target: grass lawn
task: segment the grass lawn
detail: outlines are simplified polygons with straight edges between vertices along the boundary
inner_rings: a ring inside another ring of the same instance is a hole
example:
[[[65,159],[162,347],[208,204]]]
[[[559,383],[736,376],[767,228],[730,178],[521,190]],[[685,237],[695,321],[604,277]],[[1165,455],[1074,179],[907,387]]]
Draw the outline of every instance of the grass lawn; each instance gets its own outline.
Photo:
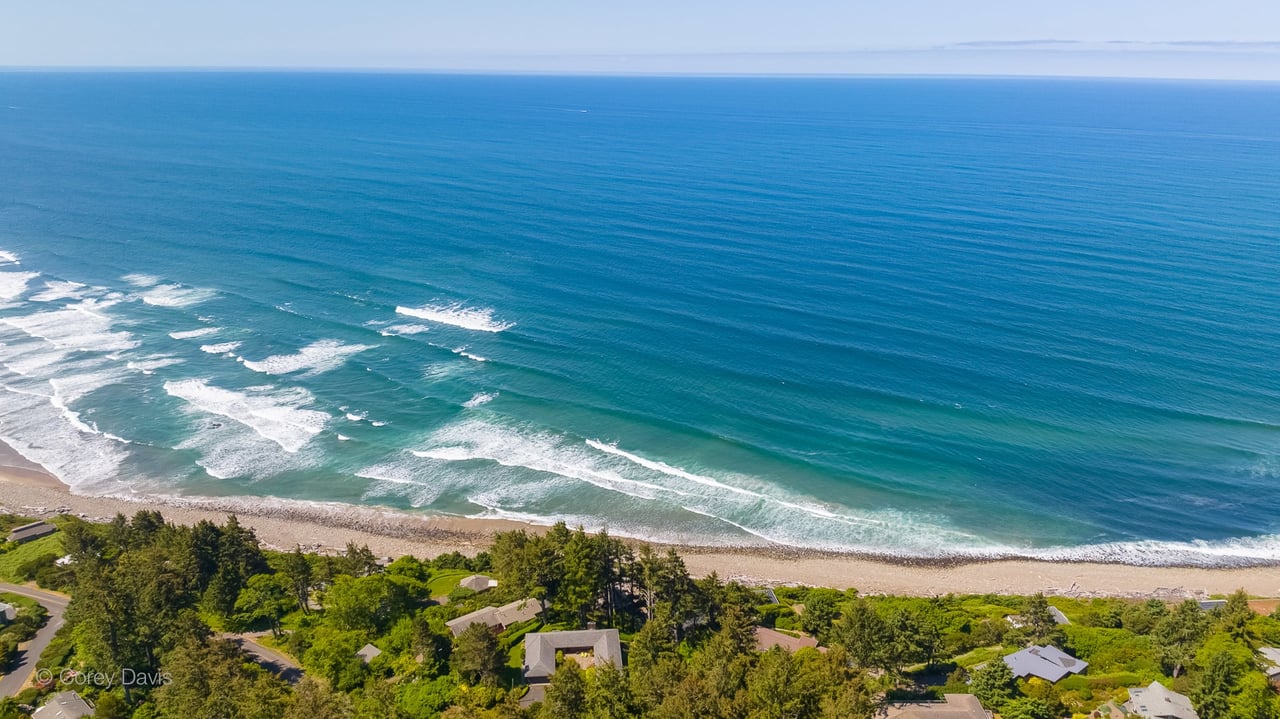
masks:
[[[21,583],[27,580],[17,576],[16,571],[20,565],[46,554],[52,554],[60,557],[65,554],[60,533],[56,533],[16,546],[10,551],[0,555],[0,580],[16,583]]]
[[[427,585],[431,597],[446,596],[458,586],[460,581],[474,573],[467,570],[433,570]]]
[[[953,659],[956,664],[967,669],[975,665],[990,661],[1003,656],[1007,653],[1004,647],[996,645],[997,646],[982,647],[970,651]]]

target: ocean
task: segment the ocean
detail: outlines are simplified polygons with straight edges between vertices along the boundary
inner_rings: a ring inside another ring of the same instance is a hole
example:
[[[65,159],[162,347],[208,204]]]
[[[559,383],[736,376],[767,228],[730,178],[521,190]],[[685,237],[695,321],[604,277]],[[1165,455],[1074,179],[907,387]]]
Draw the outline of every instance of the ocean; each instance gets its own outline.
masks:
[[[531,77],[289,73],[47,73],[0,73],[0,439],[81,493],[384,506],[412,513],[557,522],[677,544],[769,545],[911,557],[1028,557],[1168,564],[1280,563],[1280,85],[1106,80]]]

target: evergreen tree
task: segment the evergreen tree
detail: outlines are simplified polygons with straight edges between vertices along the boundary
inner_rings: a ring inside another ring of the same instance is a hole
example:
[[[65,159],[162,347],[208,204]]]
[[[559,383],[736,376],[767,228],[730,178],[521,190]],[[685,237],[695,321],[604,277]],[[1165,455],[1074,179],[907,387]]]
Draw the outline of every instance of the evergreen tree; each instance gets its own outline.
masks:
[[[972,692],[986,708],[997,711],[1017,695],[1018,691],[1015,677],[1007,664],[999,657],[989,662],[982,668],[973,673],[971,685]]]
[[[542,716],[548,719],[585,719],[588,705],[587,696],[587,685],[583,672],[576,661],[566,661],[561,664],[551,676],[542,707]]]
[[[1227,651],[1218,651],[1211,656],[1191,696],[1192,701],[1200,719],[1227,719],[1231,712],[1231,694],[1236,681],[1237,667],[1235,659]]]
[[[1022,613],[1024,624],[1022,628],[1026,634],[1029,641],[1034,644],[1056,644],[1061,642],[1061,635],[1047,600],[1043,593],[1037,593],[1028,598],[1022,609]]]
[[[859,598],[853,602],[849,609],[833,628],[833,642],[844,648],[852,665],[859,668],[868,668],[881,666],[884,661],[885,649],[891,642],[891,636],[889,628],[883,619],[865,599]]]
[[[350,701],[346,695],[334,692],[313,679],[307,678],[302,680],[294,690],[294,701],[284,713],[282,719],[352,719],[353,713]]]
[[[1211,621],[1194,600],[1186,600],[1177,606],[1175,610],[1157,624],[1152,636],[1160,651],[1162,662],[1174,678],[1178,677],[1186,666],[1190,664],[1209,631]]]
[[[481,623],[473,623],[454,640],[450,662],[452,667],[469,683],[474,684],[496,680],[503,664],[504,658],[496,635],[491,628]]]

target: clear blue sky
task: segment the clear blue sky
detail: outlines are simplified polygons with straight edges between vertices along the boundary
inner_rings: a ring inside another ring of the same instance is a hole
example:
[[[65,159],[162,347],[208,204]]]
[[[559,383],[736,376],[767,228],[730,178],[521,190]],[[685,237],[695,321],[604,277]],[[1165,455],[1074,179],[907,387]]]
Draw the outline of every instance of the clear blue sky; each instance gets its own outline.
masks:
[[[626,3],[603,0],[226,0],[199,3],[182,0],[1,0],[0,5],[0,66],[148,66],[392,68],[608,72],[786,72],[1066,74],[1280,79],[1280,3],[1275,0],[913,0],[646,0]],[[1048,39],[1069,43],[1011,44]]]

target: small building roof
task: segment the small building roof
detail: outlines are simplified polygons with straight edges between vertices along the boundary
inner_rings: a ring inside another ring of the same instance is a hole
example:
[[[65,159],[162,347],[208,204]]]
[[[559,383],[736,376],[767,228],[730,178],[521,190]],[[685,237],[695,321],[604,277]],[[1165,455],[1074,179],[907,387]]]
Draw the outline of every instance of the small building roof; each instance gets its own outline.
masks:
[[[817,640],[811,637],[797,637],[765,627],[756,626],[753,631],[758,651],[764,652],[775,646],[781,647],[792,653],[807,647],[817,648]]]
[[[5,621],[13,621],[17,615],[17,608],[13,605],[4,602],[0,602],[0,617]]]
[[[1048,646],[1032,646],[1002,658],[1016,677],[1035,676],[1054,683],[1067,675],[1081,673],[1087,668],[1088,663],[1070,656],[1055,647]]]
[[[991,713],[984,709],[976,697],[969,694],[946,694],[942,702],[905,702],[889,704],[885,709],[885,719],[991,719]]]
[[[1071,622],[1061,610],[1054,606],[1049,606],[1049,613],[1053,618],[1055,623],[1059,625],[1071,625]]]
[[[543,680],[555,672],[556,655],[558,651],[569,653],[592,651],[594,655],[594,666],[599,667],[611,662],[621,668],[622,660],[620,637],[617,629],[599,629],[593,630],[569,631],[525,634],[524,674],[527,680]]]
[[[381,650],[375,646],[368,643],[355,653],[367,664],[382,654]]]
[[[1200,719],[1188,697],[1173,691],[1154,681],[1150,686],[1144,688],[1140,687],[1129,689],[1130,700],[1125,705],[1128,710],[1147,719]]]
[[[1220,599],[1215,600],[1198,600],[1197,603],[1200,609],[1204,611],[1209,611],[1220,608],[1226,605],[1226,600]]]
[[[14,528],[8,535],[8,541],[13,542],[24,542],[53,533],[57,528],[50,524],[44,521],[37,521]]]
[[[31,715],[32,719],[80,719],[84,717],[92,717],[94,713],[94,707],[74,691],[62,691],[51,696],[49,700]]]
[[[459,582],[459,586],[477,592],[481,592],[497,586],[497,581],[485,575],[479,574],[474,574],[464,578]]]

